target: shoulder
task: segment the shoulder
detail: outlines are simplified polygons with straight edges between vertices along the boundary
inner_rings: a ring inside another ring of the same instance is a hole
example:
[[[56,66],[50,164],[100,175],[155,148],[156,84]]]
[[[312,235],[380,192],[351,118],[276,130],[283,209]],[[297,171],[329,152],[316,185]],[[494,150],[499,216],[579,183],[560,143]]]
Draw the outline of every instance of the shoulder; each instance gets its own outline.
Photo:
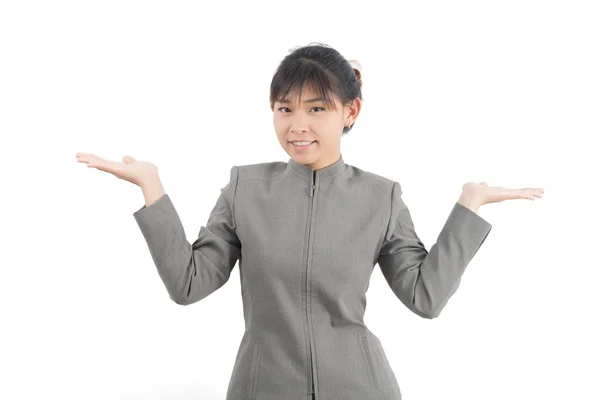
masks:
[[[238,169],[239,180],[255,179],[265,179],[269,180],[281,174],[285,170],[287,163],[280,161],[274,161],[272,162],[257,163],[253,164],[238,165],[234,166]]]
[[[358,182],[362,182],[370,187],[371,191],[379,195],[387,194],[391,194],[395,184],[399,187],[399,183],[382,175],[362,169],[352,165],[348,165],[349,170],[348,173],[348,178]]]

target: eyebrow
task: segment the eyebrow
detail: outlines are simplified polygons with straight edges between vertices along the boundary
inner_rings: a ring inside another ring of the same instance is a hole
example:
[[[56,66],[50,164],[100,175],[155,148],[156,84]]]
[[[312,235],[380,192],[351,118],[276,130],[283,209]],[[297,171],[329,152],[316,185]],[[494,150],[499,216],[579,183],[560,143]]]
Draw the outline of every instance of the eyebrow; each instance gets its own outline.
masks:
[[[316,97],[316,98],[305,100],[304,103],[323,102],[325,102],[325,99],[321,97]],[[277,102],[282,103],[291,103],[291,101],[287,99],[279,99],[281,100],[277,100]]]

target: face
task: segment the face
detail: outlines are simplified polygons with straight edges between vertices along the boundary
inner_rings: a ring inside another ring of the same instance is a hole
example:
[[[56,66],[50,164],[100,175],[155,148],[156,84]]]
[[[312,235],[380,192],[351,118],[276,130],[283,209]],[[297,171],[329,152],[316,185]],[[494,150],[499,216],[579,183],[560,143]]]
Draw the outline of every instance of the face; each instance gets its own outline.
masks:
[[[341,155],[340,147],[343,128],[354,123],[359,113],[361,105],[361,100],[357,97],[350,106],[342,107],[338,98],[334,96],[336,109],[328,105],[323,100],[317,99],[318,94],[306,85],[302,92],[302,99],[298,98],[298,91],[290,92],[288,98],[274,103],[273,114],[274,125],[278,140],[285,151],[296,163],[309,165],[313,170],[321,169],[338,161]],[[295,146],[291,141],[308,141],[313,143],[307,146]]]

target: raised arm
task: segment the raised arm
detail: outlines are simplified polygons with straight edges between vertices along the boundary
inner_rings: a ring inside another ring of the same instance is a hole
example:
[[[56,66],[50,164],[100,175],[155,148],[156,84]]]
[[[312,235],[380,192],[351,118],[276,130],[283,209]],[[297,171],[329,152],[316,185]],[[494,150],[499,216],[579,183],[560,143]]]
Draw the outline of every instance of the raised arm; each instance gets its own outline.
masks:
[[[394,182],[391,195],[391,207],[389,224],[380,251],[378,262],[384,276],[392,290],[405,306],[419,316],[430,319],[438,317],[448,301],[458,288],[461,277],[467,266],[485,240],[491,229],[492,225],[475,212],[456,202],[449,215],[434,245],[428,251],[418,237],[408,208],[401,197],[402,192],[399,182]]]
[[[237,166],[232,166],[230,173],[230,180],[221,192],[205,226],[201,227],[198,237],[191,245],[187,240],[182,223],[168,194],[163,195],[148,206],[145,205],[133,213],[146,241],[159,274],[172,300],[181,305],[189,305],[206,297],[221,287],[228,281],[230,274],[241,254],[241,244],[236,234],[235,220],[233,210],[238,174]]]

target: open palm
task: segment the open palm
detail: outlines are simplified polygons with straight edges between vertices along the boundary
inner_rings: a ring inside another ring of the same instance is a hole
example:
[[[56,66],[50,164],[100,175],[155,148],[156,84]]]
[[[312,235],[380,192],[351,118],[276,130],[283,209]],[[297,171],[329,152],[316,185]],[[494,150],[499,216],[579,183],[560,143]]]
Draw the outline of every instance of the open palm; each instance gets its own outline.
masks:
[[[470,182],[463,185],[463,191],[471,191],[479,200],[481,205],[513,199],[527,199],[534,200],[542,197],[545,189],[539,188],[528,188],[514,189],[496,186],[490,186],[485,182],[478,183]]]
[[[123,157],[123,162],[117,162],[106,160],[93,154],[80,152],[76,154],[78,162],[87,163],[87,167],[92,167],[112,174],[119,178],[130,182],[140,186],[142,182],[152,179],[158,176],[158,171],[157,166],[149,162],[139,161],[127,155]]]

